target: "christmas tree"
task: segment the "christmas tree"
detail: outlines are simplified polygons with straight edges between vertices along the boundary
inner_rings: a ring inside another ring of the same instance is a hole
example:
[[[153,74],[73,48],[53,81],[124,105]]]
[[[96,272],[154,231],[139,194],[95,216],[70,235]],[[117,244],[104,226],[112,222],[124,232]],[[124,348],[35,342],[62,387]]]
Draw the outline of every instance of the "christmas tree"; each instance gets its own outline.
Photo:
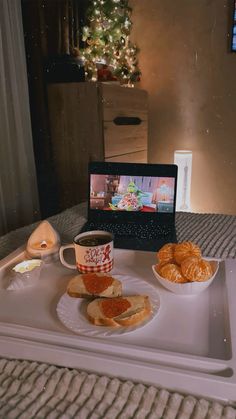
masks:
[[[130,42],[130,34],[132,26],[131,17],[132,10],[128,4],[128,0],[90,0],[86,16],[88,24],[83,29],[83,35],[82,39],[86,46],[81,50],[82,58],[84,62],[87,80],[118,80],[122,83],[129,84],[139,81],[141,72],[138,67],[137,55],[138,51],[138,47]]]

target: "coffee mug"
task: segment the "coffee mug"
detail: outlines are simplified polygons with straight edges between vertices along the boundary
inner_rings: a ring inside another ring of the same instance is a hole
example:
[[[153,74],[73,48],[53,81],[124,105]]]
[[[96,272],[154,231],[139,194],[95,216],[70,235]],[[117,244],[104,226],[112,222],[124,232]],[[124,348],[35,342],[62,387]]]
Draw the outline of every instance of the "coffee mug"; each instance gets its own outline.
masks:
[[[72,244],[61,246],[59,253],[61,263],[65,266],[72,269],[78,269],[78,271],[82,273],[99,272],[109,272],[113,267],[114,260],[113,255],[113,234],[105,231],[95,230],[81,233],[76,236],[75,237]],[[64,251],[72,247],[75,251],[76,264],[70,264],[65,261],[64,256]]]

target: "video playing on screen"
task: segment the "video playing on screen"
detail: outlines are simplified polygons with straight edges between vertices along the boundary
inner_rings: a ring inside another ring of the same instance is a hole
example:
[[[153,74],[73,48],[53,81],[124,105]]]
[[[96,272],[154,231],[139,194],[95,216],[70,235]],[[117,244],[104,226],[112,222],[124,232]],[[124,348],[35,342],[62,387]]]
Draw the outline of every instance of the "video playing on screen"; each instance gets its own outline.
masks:
[[[174,199],[175,179],[171,177],[131,176],[120,175],[92,174],[90,178],[90,209],[100,210],[117,211],[163,212],[173,213],[174,207]]]

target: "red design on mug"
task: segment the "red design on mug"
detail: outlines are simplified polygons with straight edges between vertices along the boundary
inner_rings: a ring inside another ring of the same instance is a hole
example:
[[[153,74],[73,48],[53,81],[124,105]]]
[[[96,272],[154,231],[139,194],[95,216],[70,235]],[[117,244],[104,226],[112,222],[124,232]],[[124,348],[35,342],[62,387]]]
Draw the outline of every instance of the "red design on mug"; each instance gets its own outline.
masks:
[[[108,245],[106,245],[104,250],[102,262],[105,262],[106,260],[110,261],[110,258],[111,248],[109,243]]]
[[[111,251],[110,246],[111,245],[106,245],[108,246],[104,246],[97,248],[91,248],[87,250],[84,256],[84,259],[86,263],[92,263],[97,264],[95,265],[102,264],[106,259],[110,260],[110,256],[109,255]]]

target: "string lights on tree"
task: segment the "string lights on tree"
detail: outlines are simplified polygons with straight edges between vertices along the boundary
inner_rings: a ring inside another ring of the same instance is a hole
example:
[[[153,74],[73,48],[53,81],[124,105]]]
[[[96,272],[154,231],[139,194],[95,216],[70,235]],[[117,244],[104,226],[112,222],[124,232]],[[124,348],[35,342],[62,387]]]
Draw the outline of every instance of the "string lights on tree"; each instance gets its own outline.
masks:
[[[83,34],[82,38],[85,46],[81,51],[81,55],[84,62],[87,80],[117,80],[124,84],[132,84],[140,80],[140,71],[138,67],[138,62],[137,58],[138,50],[137,46],[130,41],[130,34],[132,26],[131,17],[132,10],[128,4],[128,0],[90,0],[87,12],[87,25],[83,27]]]

